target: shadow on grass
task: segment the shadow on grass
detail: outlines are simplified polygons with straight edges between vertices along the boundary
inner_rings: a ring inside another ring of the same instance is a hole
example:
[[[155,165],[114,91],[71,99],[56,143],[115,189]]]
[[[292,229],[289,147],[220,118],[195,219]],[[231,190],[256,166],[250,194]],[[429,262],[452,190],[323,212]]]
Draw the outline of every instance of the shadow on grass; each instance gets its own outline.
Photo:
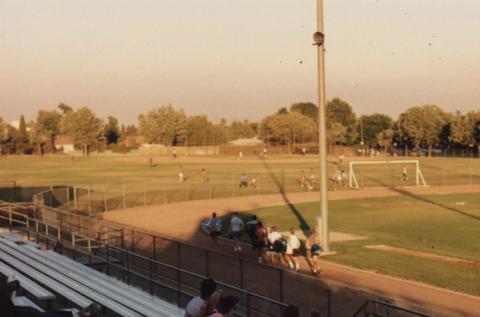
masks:
[[[477,221],[480,221],[480,217],[466,212],[456,208],[450,207],[427,198],[423,196],[416,195],[409,191],[405,189],[397,187],[393,187],[380,180],[373,177],[367,177],[371,180],[374,181],[383,186],[387,187],[393,191],[412,198],[422,202],[429,203],[448,211],[454,212],[463,216],[468,217]]]
[[[303,216],[295,206],[296,205],[292,204],[285,192],[283,172],[282,170],[282,179],[279,179],[271,169],[265,160],[263,160],[262,163],[277,187],[283,199],[288,207],[292,212],[297,219],[299,223],[299,227],[305,234],[309,232],[310,227]]]

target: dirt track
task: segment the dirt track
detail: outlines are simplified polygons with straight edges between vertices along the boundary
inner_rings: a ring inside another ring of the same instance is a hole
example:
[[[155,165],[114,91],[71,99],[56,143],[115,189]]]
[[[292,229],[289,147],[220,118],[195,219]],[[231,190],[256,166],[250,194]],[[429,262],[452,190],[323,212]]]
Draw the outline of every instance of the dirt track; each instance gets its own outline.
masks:
[[[347,316],[347,312],[351,315],[351,308],[360,306],[361,301],[366,297],[357,298],[349,292],[344,291],[347,287],[379,295],[394,300],[399,303],[408,303],[418,307],[435,312],[440,316],[480,316],[480,297],[472,296],[434,287],[424,284],[399,279],[323,261],[322,266],[324,273],[320,279],[301,274],[288,273],[288,286],[285,301],[295,303],[309,309],[317,306],[321,293],[315,294],[316,290],[320,291],[319,285],[327,283],[339,297],[333,301],[334,316]],[[318,201],[318,193],[295,193],[283,198],[280,194],[274,195],[184,202],[165,205],[158,205],[136,208],[113,212],[104,215],[104,219],[115,222],[139,228],[146,231],[167,236],[193,244],[204,246],[208,246],[208,240],[203,234],[199,233],[199,223],[213,211],[222,214],[234,211],[244,211],[258,208],[285,204],[287,200],[292,203]],[[353,191],[345,191],[329,192],[329,200],[334,200],[401,195],[420,195],[480,192],[480,186],[447,186],[445,187],[432,187],[389,189],[376,189]],[[224,252],[232,252],[228,241],[223,241],[220,247]],[[350,306],[348,310],[338,310],[335,315],[335,305]],[[255,256],[249,251],[244,250],[244,256],[251,258]],[[307,267],[307,263],[302,263],[302,267]],[[271,291],[267,288],[267,294]]]

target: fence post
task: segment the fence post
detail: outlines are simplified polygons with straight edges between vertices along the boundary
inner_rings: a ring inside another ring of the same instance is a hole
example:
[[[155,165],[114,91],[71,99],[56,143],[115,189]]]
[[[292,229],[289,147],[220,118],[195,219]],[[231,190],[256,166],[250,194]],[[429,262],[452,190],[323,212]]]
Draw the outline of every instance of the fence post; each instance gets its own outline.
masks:
[[[91,185],[89,185],[88,190],[88,207],[89,215],[91,216],[92,211],[91,200]]]
[[[69,188],[67,185],[66,192],[66,197],[67,205],[69,208],[70,204],[70,193]]]
[[[74,204],[74,209],[78,209],[77,200],[77,188],[75,185],[73,188]]]
[[[122,188],[123,204],[123,208],[126,209],[126,192],[125,183],[122,183]]]
[[[106,187],[107,186],[103,185],[103,192],[104,208],[104,212],[107,212],[108,210],[107,200],[106,195]]]
[[[144,206],[148,205],[147,204],[147,192],[146,185],[146,181],[144,181]]]

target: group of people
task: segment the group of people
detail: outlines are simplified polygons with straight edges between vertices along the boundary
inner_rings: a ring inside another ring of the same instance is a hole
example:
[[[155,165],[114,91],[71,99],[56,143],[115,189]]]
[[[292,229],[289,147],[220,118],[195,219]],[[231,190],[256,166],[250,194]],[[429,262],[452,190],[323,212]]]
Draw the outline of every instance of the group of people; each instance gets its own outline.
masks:
[[[243,232],[247,234],[251,241],[252,249],[257,252],[257,259],[258,263],[263,263],[267,261],[272,265],[282,265],[283,261],[293,271],[298,272],[300,268],[300,263],[297,258],[302,255],[302,245],[293,227],[285,234],[280,233],[275,225],[268,228],[254,215],[245,223],[241,218],[238,212],[235,212],[230,220],[230,234],[234,241],[234,245],[233,252],[238,253],[242,252],[241,239]],[[321,244],[316,231],[312,228],[309,232],[305,242],[306,255],[313,274],[320,274],[319,261],[321,250]],[[203,223],[203,228],[211,237],[213,249],[217,247],[218,238],[222,233],[222,219],[214,212],[211,217],[207,221]]]
[[[203,280],[200,286],[200,295],[192,298],[187,304],[184,317],[221,317],[232,316],[239,302],[238,298],[228,295],[224,295],[222,290],[218,289],[215,281],[211,277]],[[282,313],[282,317],[300,317],[300,310],[298,306],[291,304],[284,308]],[[308,317],[321,317],[320,313],[316,310],[312,310]]]
[[[247,189],[249,185],[249,180],[248,176],[244,173],[242,173],[242,174],[240,177],[239,189],[243,188]],[[258,174],[256,174],[251,178],[250,185],[251,187],[255,189],[257,188]]]
[[[185,311],[185,317],[224,317],[229,316],[235,309],[238,303],[238,299],[232,296],[224,295],[222,290],[217,289],[217,284],[212,278],[208,278],[203,280],[200,287],[200,295],[192,298],[187,305]]]
[[[313,170],[312,168],[310,171],[310,173],[307,177],[304,171],[302,170],[300,174],[300,178],[298,179],[298,183],[300,186],[300,187],[304,188],[308,191],[313,191],[316,184],[317,183],[315,174]]]

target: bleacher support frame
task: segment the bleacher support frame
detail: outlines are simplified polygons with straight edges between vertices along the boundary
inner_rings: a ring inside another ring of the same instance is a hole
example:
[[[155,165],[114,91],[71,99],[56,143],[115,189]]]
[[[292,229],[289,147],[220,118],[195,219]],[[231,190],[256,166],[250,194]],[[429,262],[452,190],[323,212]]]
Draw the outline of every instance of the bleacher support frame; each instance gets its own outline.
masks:
[[[70,223],[66,226],[71,230],[65,230],[64,225],[57,220],[56,226],[51,224],[52,219],[43,221],[12,210],[15,204],[11,204],[6,208],[0,205],[0,221],[6,223],[10,231],[19,231],[25,234],[28,240],[34,238],[37,243],[44,242],[48,250],[60,240],[66,249],[70,250],[75,258],[79,255],[87,256],[89,265],[93,263],[95,259],[106,265],[108,275],[113,268],[121,271],[125,282],[130,285],[134,277],[146,281],[149,285],[149,291],[153,296],[155,287],[170,290],[176,294],[176,305],[182,307],[182,297],[192,298],[192,294],[185,292],[182,288],[180,277],[182,275],[201,280],[207,277],[184,269],[178,266],[171,265],[136,253],[117,246],[113,246],[106,242],[97,240],[79,232],[75,232],[75,226]],[[287,306],[285,303],[254,293],[238,287],[217,281],[220,287],[233,291],[242,295],[241,302],[243,306],[235,315],[240,316],[250,316],[256,309],[250,305],[252,301],[262,301],[266,304],[275,305],[280,310]],[[155,270],[160,267],[174,271],[176,278],[173,286],[159,281],[154,278]],[[132,267],[135,262],[147,263],[147,269],[142,272]],[[117,255],[112,260],[112,253]]]

